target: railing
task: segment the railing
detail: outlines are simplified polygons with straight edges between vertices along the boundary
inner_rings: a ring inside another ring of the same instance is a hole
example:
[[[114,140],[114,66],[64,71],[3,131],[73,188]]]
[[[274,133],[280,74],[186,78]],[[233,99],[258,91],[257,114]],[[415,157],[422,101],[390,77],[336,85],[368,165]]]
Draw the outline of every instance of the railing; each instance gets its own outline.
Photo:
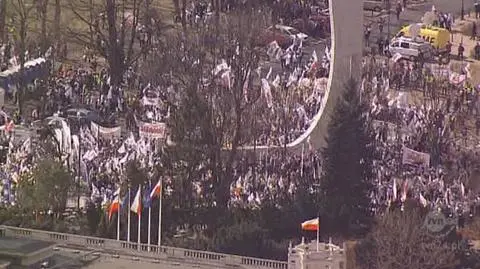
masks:
[[[84,246],[98,251],[111,250],[127,254],[159,259],[175,259],[179,261],[185,261],[222,267],[225,266],[240,266],[243,268],[260,268],[287,269],[287,262],[281,261],[263,259],[218,253],[154,245],[140,244],[132,242],[120,241],[109,239],[53,232],[6,226],[1,226],[5,236],[33,239],[53,242],[66,245]]]

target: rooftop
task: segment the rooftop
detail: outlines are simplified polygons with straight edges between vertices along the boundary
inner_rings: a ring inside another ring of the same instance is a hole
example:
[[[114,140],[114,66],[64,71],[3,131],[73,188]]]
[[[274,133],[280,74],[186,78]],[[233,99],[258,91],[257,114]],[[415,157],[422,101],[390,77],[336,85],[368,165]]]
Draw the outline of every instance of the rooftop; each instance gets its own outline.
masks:
[[[26,255],[42,250],[51,246],[55,245],[54,243],[36,240],[24,239],[15,238],[11,237],[0,237],[0,254],[5,254]]]

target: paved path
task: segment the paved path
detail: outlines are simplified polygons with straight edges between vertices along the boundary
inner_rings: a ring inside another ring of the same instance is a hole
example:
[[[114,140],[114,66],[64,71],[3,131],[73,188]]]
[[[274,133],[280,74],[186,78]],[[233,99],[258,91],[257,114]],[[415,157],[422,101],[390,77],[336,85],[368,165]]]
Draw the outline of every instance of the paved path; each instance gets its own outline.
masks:
[[[461,13],[461,0],[431,0],[423,3],[407,6],[407,9],[402,12],[398,21],[394,12],[391,12],[390,17],[390,36],[396,34],[401,27],[416,22],[420,22],[425,12],[432,10],[432,6],[435,6],[437,11],[451,13],[455,15],[455,17],[459,17]],[[376,40],[379,36],[379,29],[377,23],[381,17],[386,23],[383,30],[383,35],[384,39],[388,31],[388,15],[386,12],[380,13],[374,13],[372,17],[372,12],[365,12],[365,25],[371,24],[372,32],[372,40]],[[464,6],[465,14],[468,14],[468,11],[473,9],[474,0],[464,0]],[[391,0],[392,7],[397,1]]]

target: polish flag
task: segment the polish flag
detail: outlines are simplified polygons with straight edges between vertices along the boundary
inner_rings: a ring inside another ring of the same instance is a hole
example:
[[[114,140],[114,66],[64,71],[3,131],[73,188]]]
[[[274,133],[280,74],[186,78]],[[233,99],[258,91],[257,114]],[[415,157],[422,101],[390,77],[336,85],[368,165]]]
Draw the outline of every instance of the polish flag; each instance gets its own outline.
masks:
[[[319,229],[319,218],[315,218],[315,219],[308,220],[304,222],[301,224],[302,230],[311,231],[318,231]]]
[[[109,211],[108,214],[109,220],[111,220],[112,215],[117,212],[119,211],[120,205],[120,188],[118,188],[114,194],[114,197],[112,202],[110,205]]]
[[[135,197],[130,209],[132,211],[138,215],[142,214],[141,213],[141,187],[139,186]]]
[[[160,179],[157,183],[152,189],[150,193],[150,199],[152,199],[156,197],[158,198],[161,197],[162,187],[162,180]]]
[[[6,129],[7,132],[11,132],[15,126],[14,122],[12,119],[7,125],[5,129]]]

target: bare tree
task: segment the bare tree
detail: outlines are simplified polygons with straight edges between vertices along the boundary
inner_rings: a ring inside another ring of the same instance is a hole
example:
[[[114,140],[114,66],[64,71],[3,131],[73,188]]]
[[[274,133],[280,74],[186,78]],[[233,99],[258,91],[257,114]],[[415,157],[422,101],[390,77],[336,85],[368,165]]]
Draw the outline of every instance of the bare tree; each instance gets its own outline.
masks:
[[[7,0],[0,0],[0,39],[1,41],[5,41],[6,35],[6,26],[7,8]]]
[[[92,49],[101,56],[105,58],[108,65],[112,85],[120,85],[123,75],[127,68],[136,62],[145,48],[137,46],[138,31],[141,5],[142,0],[104,0],[100,1],[84,0],[70,1],[70,6],[77,18],[87,26],[87,32],[82,32],[77,29],[69,29],[70,35],[82,44]]]
[[[60,36],[60,24],[62,7],[61,6],[61,0],[55,0],[55,4],[54,23],[54,30],[53,28],[54,35],[54,40],[59,40]]]
[[[46,49],[47,45],[47,15],[49,0],[37,0],[37,10],[39,14],[37,15],[40,17],[41,31],[40,35],[41,37],[41,50],[43,53]]]
[[[170,38],[168,43],[159,48],[155,48],[149,62],[143,69],[147,71],[146,77],[160,84],[167,83],[166,87],[172,86],[175,97],[173,101],[172,115],[168,123],[175,143],[176,159],[193,167],[198,165],[199,160],[208,160],[207,165],[212,174],[203,187],[205,193],[211,193],[204,204],[215,204],[220,208],[226,208],[229,197],[229,190],[238,149],[243,144],[251,141],[251,119],[257,101],[260,96],[260,87],[256,87],[252,81],[259,62],[259,50],[253,45],[258,33],[264,27],[256,14],[250,11],[243,11],[221,18],[221,23],[208,22],[196,29],[182,32],[177,39]],[[247,80],[249,87],[245,87]]]
[[[389,212],[379,218],[377,223],[369,237],[362,242],[357,246],[357,258],[360,268],[379,269],[399,269],[416,268],[435,269],[454,268],[457,263],[456,251],[445,239],[432,236],[426,229],[423,224],[424,220],[423,214],[416,209],[408,209],[403,212],[399,210]]]
[[[27,56],[26,54],[28,41],[27,38],[28,31],[31,20],[31,14],[35,7],[33,3],[22,0],[17,0],[12,2],[12,6],[13,14],[12,23],[11,27],[18,27],[19,29],[15,29],[13,32],[14,41],[18,50],[17,54],[20,62],[20,78],[19,88],[17,91],[17,104],[21,115],[22,112],[23,104],[24,100],[23,99],[25,85],[24,76],[23,78],[25,64],[27,60]]]

